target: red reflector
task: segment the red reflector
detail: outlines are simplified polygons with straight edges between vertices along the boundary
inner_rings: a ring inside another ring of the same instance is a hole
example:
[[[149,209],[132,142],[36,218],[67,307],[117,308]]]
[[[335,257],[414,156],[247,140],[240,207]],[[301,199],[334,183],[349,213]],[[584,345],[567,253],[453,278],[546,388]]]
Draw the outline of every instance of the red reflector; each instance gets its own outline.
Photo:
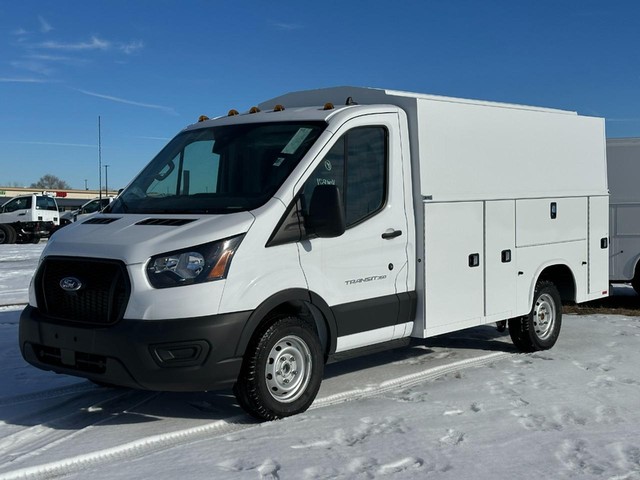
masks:
[[[603,296],[604,295],[607,295],[608,293],[608,291],[602,291]]]
[[[67,197],[67,192],[56,192],[56,197]]]

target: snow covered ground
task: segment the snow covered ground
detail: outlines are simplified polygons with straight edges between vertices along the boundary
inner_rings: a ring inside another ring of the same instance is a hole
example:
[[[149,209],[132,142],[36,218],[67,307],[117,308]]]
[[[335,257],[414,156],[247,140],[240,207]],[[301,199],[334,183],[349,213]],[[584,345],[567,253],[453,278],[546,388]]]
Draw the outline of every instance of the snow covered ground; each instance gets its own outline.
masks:
[[[600,315],[580,316],[566,315],[559,343],[550,351],[527,355],[517,354],[507,336],[488,326],[418,342],[414,346],[328,366],[318,399],[308,412],[285,420],[258,424],[237,408],[229,392],[192,394],[160,393],[101,388],[81,379],[57,375],[32,368],[22,360],[16,343],[20,306],[0,307],[0,479],[70,478],[239,479],[370,479],[374,478],[495,479],[640,479],[640,316]],[[14,305],[26,302],[28,282],[44,245],[0,245],[0,305]]]

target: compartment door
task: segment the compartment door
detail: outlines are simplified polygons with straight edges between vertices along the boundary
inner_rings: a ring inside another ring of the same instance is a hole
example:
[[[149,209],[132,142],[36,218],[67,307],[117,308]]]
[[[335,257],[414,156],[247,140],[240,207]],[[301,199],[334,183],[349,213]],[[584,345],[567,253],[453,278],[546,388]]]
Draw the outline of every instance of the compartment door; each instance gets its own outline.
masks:
[[[506,200],[504,201],[492,201],[486,202],[485,211],[485,228],[486,284],[485,288],[486,302],[485,314],[487,322],[502,320],[515,316],[517,305],[517,290],[516,286],[517,276],[517,269],[515,239],[515,200]]]
[[[485,267],[484,250],[484,210],[482,201],[453,203],[425,204],[425,263],[425,337],[457,330],[482,323],[484,312],[484,271]]]

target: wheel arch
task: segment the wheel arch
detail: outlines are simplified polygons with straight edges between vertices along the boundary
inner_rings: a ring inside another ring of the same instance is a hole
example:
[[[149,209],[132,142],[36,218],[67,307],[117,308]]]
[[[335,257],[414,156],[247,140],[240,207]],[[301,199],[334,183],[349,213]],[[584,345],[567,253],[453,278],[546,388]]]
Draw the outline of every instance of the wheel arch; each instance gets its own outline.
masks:
[[[265,326],[268,321],[278,315],[297,315],[315,326],[325,355],[325,361],[329,354],[335,351],[337,330],[335,319],[330,308],[322,298],[310,290],[294,288],[279,292],[264,300],[251,314],[244,327],[236,348],[237,356],[243,356],[251,339],[258,328]]]
[[[574,274],[570,267],[567,264],[561,263],[545,266],[539,273],[533,286],[533,290],[535,290],[535,285],[540,281],[550,281],[555,285],[563,302],[575,302],[576,298],[576,283]]]

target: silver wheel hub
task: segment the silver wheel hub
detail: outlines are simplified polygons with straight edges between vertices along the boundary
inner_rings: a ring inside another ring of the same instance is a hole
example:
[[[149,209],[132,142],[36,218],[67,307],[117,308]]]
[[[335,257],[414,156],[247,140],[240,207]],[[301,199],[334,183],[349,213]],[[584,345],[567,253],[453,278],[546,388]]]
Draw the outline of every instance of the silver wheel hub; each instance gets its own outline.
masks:
[[[280,402],[287,403],[293,402],[303,394],[309,384],[312,363],[310,350],[307,344],[299,337],[291,335],[283,338],[274,345],[269,353],[265,373],[266,385],[272,397]]]
[[[533,320],[535,333],[541,340],[545,340],[552,334],[556,318],[556,307],[553,298],[548,294],[542,294],[537,300],[534,307],[534,316]]]

